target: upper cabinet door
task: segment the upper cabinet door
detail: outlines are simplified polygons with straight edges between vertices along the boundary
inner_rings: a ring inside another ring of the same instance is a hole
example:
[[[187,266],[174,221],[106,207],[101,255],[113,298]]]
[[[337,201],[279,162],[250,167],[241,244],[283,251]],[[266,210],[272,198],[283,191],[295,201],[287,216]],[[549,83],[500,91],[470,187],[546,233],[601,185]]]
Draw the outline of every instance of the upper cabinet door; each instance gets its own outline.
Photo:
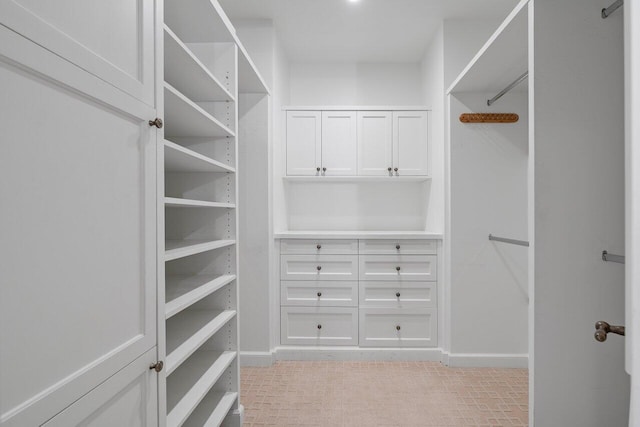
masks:
[[[357,133],[358,149],[357,153],[358,165],[358,175],[373,175],[388,176],[391,174],[390,170],[393,166],[392,149],[392,116],[391,112],[366,111],[357,112]]]
[[[31,0],[2,0],[0,4],[0,23],[29,39],[39,45],[149,105],[154,105],[154,0],[59,0],[53,1]]]
[[[427,115],[427,111],[400,111],[393,113],[393,144],[394,174],[401,176],[416,176],[429,175],[428,130]]]
[[[332,176],[349,176],[357,174],[356,112],[352,111],[324,111],[322,114],[322,171],[323,175]]]
[[[298,176],[302,175],[311,176],[320,175],[322,165],[321,148],[321,113],[317,111],[289,111],[287,114],[287,133],[286,137],[287,141],[287,175],[294,176]]]

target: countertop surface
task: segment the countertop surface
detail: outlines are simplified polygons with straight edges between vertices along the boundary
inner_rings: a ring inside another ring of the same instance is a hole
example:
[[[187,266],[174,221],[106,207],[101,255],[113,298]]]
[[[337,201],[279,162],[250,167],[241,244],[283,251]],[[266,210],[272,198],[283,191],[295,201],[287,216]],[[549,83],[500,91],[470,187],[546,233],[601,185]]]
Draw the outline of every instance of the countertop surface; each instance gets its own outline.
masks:
[[[442,240],[442,233],[438,233],[423,231],[282,231],[274,233],[275,239],[431,239]]]

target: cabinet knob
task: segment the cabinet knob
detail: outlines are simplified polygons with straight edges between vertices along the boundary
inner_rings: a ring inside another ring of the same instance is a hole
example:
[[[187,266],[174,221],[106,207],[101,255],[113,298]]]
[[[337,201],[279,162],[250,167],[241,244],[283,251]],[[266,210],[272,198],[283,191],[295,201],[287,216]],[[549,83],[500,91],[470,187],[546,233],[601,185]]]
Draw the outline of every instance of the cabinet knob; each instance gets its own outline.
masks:
[[[317,246],[316,246],[319,251],[322,247],[321,244],[317,244]]]
[[[316,168],[317,172],[320,172],[321,168],[319,167]]]
[[[149,120],[148,124],[153,127],[154,126],[158,128],[159,129],[163,128],[163,123],[162,119],[158,118],[153,119],[155,120]]]
[[[388,172],[391,172],[392,171],[392,167],[388,167]]]
[[[396,268],[396,272],[397,270],[399,272],[401,269],[400,265],[399,267],[398,265]]]
[[[401,294],[400,292],[396,292],[395,296],[396,294],[396,298],[397,296],[398,298],[402,295]]]
[[[160,372],[162,371],[164,365],[163,361],[158,361],[158,362],[151,364],[149,368],[150,369],[154,370],[159,373]]]
[[[323,167],[322,170],[324,172],[326,172],[327,168],[325,167]]]
[[[399,325],[397,325],[396,328],[397,331],[400,331],[401,330],[401,326]]]
[[[317,325],[317,329],[320,329],[318,330],[322,329],[322,325],[320,324],[319,324]]]
[[[401,247],[398,243],[396,246],[397,251],[398,249],[399,251]]]
[[[317,297],[321,297],[322,295],[322,293],[321,292],[317,292]]]
[[[395,170],[393,171],[398,172],[398,168],[397,167],[393,169]]]
[[[321,266],[317,266],[317,270],[320,271],[322,267]]]

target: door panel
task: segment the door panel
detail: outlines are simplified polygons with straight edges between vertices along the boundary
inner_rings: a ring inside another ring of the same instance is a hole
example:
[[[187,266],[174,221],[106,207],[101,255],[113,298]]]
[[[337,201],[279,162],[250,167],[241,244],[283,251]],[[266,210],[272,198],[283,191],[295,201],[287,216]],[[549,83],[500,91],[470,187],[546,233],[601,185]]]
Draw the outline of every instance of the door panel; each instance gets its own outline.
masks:
[[[287,113],[287,175],[319,175],[318,169],[321,168],[321,113],[310,111],[291,111]]]
[[[157,133],[145,122],[156,115],[154,110],[62,59],[0,26],[0,79],[4,96],[0,97],[0,127],[4,130],[1,160],[0,197],[3,201],[3,219],[0,223],[0,270],[2,274],[0,305],[0,324],[20,326],[1,329],[0,363],[0,412],[2,425],[36,425],[47,420],[156,344],[155,138]]]
[[[357,113],[358,128],[357,129],[358,151],[358,175],[377,175],[386,176],[390,175],[389,168],[393,168],[392,149],[392,141],[393,137],[392,128],[392,116],[391,112],[376,112],[362,111]]]
[[[156,360],[157,349],[153,348],[73,404],[44,424],[45,427],[66,427],[70,426],[87,427],[109,427],[116,426],[139,427],[150,427],[158,425],[157,401],[157,387],[158,373],[148,367]]]
[[[53,2],[34,0],[7,0],[0,2],[0,23],[131,95],[152,106],[154,102],[154,53],[153,0],[113,0],[106,2],[98,0],[66,0]]]
[[[428,154],[427,112],[423,111],[403,111],[393,113],[393,148],[394,168],[398,169],[396,173],[401,176],[425,175],[429,174],[428,167],[429,163]]]
[[[357,171],[357,152],[356,129],[356,112],[326,111],[322,113],[322,161],[323,175],[332,176],[345,176],[356,175]]]

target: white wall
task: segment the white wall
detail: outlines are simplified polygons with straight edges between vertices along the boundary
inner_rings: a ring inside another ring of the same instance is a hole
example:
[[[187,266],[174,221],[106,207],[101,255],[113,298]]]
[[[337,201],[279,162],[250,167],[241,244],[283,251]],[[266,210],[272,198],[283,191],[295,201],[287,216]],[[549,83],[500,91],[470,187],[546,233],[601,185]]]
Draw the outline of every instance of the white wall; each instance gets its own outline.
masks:
[[[273,239],[273,220],[282,216],[273,216],[274,210],[281,206],[283,197],[282,182],[273,182],[272,169],[280,167],[281,157],[279,153],[283,132],[279,121],[281,105],[288,102],[288,64],[271,20],[253,20],[233,22],[239,37],[271,90],[271,97],[242,96],[239,101],[242,120],[241,124],[250,123],[250,127],[243,126],[240,136],[239,162],[240,200],[239,206],[240,224],[240,244],[241,255],[239,263],[240,281],[240,348],[243,353],[243,362],[260,363],[262,356],[267,364],[271,358],[268,354],[276,338],[276,318],[273,308],[279,298],[274,285],[277,281],[275,269],[275,255]],[[264,138],[264,126],[270,129],[268,137]]]
[[[527,278],[528,248],[489,241],[488,233],[527,241],[528,217],[528,98],[526,93],[512,93],[500,99],[499,110],[519,114],[520,120],[514,124],[463,124],[457,119],[462,112],[487,112],[486,100],[494,95],[485,93],[468,93],[451,96],[451,144],[450,148],[451,188],[451,226],[450,325],[450,352],[457,355],[473,353],[496,354],[526,354],[528,350],[528,282]]]
[[[424,98],[420,90],[422,83],[420,63],[325,63],[297,63],[291,64],[290,101],[292,105],[424,105]]]
[[[500,19],[478,20],[445,20],[427,49],[422,65],[426,103],[432,106],[432,138],[434,175],[431,185],[430,209],[427,223],[430,228],[440,227],[445,230],[444,252],[445,264],[440,304],[442,315],[440,319],[441,344],[444,350],[462,358],[467,354],[527,354],[526,249],[494,246],[488,242],[487,237],[494,223],[502,225],[514,221],[519,225],[511,227],[526,240],[526,146],[526,102],[521,99],[517,105],[523,119],[515,128],[513,135],[504,135],[489,128],[458,128],[459,123],[454,123],[456,143],[453,147],[449,141],[449,126],[445,103],[446,90],[500,24]],[[492,212],[492,203],[501,208],[508,204],[501,196],[494,183],[496,176],[514,166],[519,171],[518,180],[509,192],[518,198],[517,208]],[[465,100],[464,108],[457,100],[452,117],[471,108],[483,111],[483,96],[477,94]],[[487,331],[497,320],[508,325],[506,333],[499,334]],[[478,135],[487,146],[475,143]],[[457,222],[452,233],[451,217]],[[456,181],[452,187],[452,172]],[[459,197],[451,202],[451,195]],[[458,363],[451,358],[450,364]]]
[[[607,19],[601,19],[600,9],[610,3],[593,0],[535,0],[533,26],[533,81],[535,126],[533,147],[535,202],[535,271],[535,339],[533,381],[535,391],[533,412],[536,427],[563,426],[600,427],[628,426],[629,381],[624,369],[624,339],[613,335],[603,345],[593,339],[595,321],[602,319],[616,325],[624,322],[624,266],[600,260],[601,250],[606,249],[613,253],[624,254],[624,137],[623,10],[619,10]]]
[[[444,86],[444,38],[443,25],[437,31],[427,49],[421,65],[421,72],[423,80],[423,93],[425,104],[431,107],[430,125],[431,161],[432,178],[430,185],[429,207],[426,219],[426,229],[431,231],[444,233],[444,167],[445,163],[444,154],[445,141]]]

